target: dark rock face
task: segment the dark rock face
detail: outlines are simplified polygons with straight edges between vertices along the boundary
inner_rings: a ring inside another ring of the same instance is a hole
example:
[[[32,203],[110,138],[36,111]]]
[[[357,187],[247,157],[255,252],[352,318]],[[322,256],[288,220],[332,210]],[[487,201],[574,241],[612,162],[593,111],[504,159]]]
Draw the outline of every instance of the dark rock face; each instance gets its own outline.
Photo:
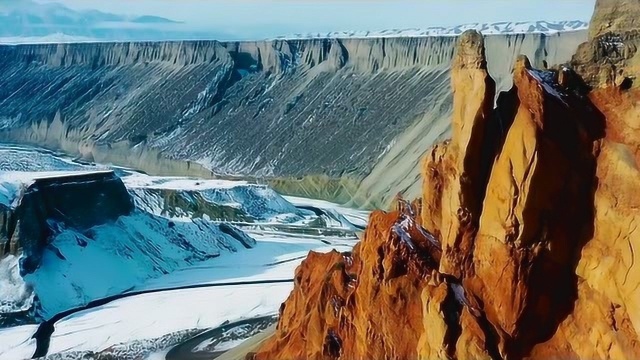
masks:
[[[420,187],[417,164],[425,149],[448,135],[452,100],[449,82],[449,69],[456,39],[451,37],[273,41],[232,43],[190,42],[0,46],[0,140],[33,143],[79,155],[90,160],[127,165],[157,174],[184,174],[264,179],[283,192],[364,205],[386,205],[399,190],[418,196]],[[515,55],[525,53],[538,65],[545,60],[552,64],[568,60],[578,44],[586,39],[586,31],[554,35],[487,36],[488,64],[501,89],[510,86],[510,73]]]
[[[593,17],[591,22],[589,36],[593,38],[612,32],[640,30],[640,1],[636,0],[597,0]]]
[[[134,209],[134,204],[122,181],[111,171],[85,173],[36,179],[32,185],[25,189],[15,209],[4,209],[0,214],[0,227],[1,253],[16,253],[21,249],[25,255],[21,270],[26,273],[30,273],[38,266],[40,253],[48,244],[48,239],[62,228],[72,228],[82,231],[98,225],[114,221],[119,217],[130,214]]]
[[[640,0],[597,0],[589,34],[589,41],[580,45],[571,63],[576,70],[589,85],[596,88],[613,86],[627,89],[639,85],[635,75],[640,72],[640,16]]]
[[[256,246],[256,240],[252,238],[232,225],[226,223],[222,223],[218,226],[222,232],[232,237],[240,242],[245,248],[250,249]]]

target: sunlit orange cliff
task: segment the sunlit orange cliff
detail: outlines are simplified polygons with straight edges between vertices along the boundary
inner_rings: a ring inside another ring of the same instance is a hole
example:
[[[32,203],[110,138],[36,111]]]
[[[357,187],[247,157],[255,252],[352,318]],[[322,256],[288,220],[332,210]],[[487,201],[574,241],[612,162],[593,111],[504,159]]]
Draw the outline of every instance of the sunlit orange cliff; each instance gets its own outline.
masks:
[[[399,198],[394,212],[374,211],[361,242],[349,253],[311,254],[296,271],[294,290],[282,306],[276,333],[248,358],[267,359],[640,359],[640,259],[634,258],[640,243],[640,78],[640,1],[598,0],[588,43],[581,45],[571,63],[547,69],[533,69],[526,57],[520,57],[514,67],[512,91],[496,94],[494,82],[488,74],[483,37],[474,31],[460,36],[452,69],[452,86],[454,90],[453,139],[435,146],[422,163],[424,186],[421,199],[409,202]]]

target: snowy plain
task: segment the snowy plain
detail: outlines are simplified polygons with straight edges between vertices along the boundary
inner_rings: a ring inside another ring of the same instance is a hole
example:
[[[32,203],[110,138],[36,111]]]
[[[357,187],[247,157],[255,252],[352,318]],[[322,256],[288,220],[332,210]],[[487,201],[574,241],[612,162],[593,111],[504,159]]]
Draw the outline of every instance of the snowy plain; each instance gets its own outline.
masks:
[[[588,29],[589,23],[578,20],[572,20],[570,21],[534,21],[512,22],[472,23],[448,27],[406,28],[391,29],[372,31],[342,31],[321,33],[298,33],[277,37],[279,39],[298,39],[331,38],[343,39],[348,38],[380,38],[415,37],[457,36],[468,30],[475,30],[485,35],[508,34],[528,34],[537,33],[552,34],[560,32],[573,31],[579,31]]]
[[[366,224],[368,213],[317,200],[282,196],[265,186],[245,182],[172,177],[155,177],[119,169],[124,183],[136,204],[135,212],[81,233],[72,228],[59,228],[44,252],[40,266],[36,271],[21,278],[17,269],[19,257],[11,255],[0,261],[0,271],[9,275],[9,282],[0,281],[0,296],[22,300],[8,303],[30,306],[29,290],[38,295],[39,311],[44,318],[50,318],[57,313],[109,295],[161,290],[157,292],[124,297],[106,304],[71,314],[56,322],[47,354],[54,358],[74,358],[84,353],[119,350],[121,354],[138,358],[159,357],[188,334],[194,334],[234,321],[275,314],[292,289],[295,269],[310,251],[349,251],[358,239],[356,235]],[[62,154],[13,145],[0,145],[0,191],[3,207],[15,206],[21,192],[37,178],[108,170],[106,166],[78,163]],[[247,248],[217,227],[221,221],[187,211],[163,212],[167,205],[159,194],[168,191],[192,200],[195,194],[209,204],[236,208],[251,216],[252,222],[233,224],[256,242],[255,248]],[[30,359],[36,348],[35,333],[38,325],[23,325],[0,330],[0,359]],[[211,286],[176,290],[165,289],[190,286]]]

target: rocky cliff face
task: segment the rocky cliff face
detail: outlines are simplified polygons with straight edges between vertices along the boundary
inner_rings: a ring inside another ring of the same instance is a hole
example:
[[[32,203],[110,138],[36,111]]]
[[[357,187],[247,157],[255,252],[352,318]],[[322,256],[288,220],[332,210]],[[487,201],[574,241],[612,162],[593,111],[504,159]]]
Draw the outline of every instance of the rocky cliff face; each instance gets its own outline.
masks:
[[[591,22],[589,34],[592,38],[612,32],[640,30],[640,2],[637,0],[597,0],[596,5],[596,10]]]
[[[599,88],[613,86],[620,86],[624,88],[637,87],[636,75],[640,72],[640,53],[638,49],[640,45],[640,0],[598,0],[589,34],[589,41],[581,44],[572,61],[572,65],[582,76],[589,85]]]
[[[386,206],[398,190],[417,197],[420,192],[419,161],[427,148],[450,135],[451,96],[449,71],[456,41],[454,37],[281,40],[237,43],[191,42],[0,46],[0,141],[25,142],[62,150],[95,161],[131,166],[152,173],[232,177],[265,180],[283,192],[363,205]],[[525,52],[536,65],[560,63],[569,60],[578,44],[587,39],[584,31],[545,35],[499,35],[487,37],[488,67],[500,90],[511,87],[511,69],[516,55]]]
[[[579,51],[573,62],[579,73],[567,68],[552,71],[535,69],[527,57],[518,57],[514,67],[512,90],[501,94],[493,110],[494,83],[488,75],[483,38],[472,32],[460,37],[452,71],[453,101],[453,140],[435,146],[426,156],[422,169],[424,180],[422,200],[411,205],[399,199],[396,212],[372,214],[365,236],[351,254],[313,254],[296,270],[296,287],[281,310],[276,334],[250,357],[261,359],[615,359],[640,357],[639,274],[635,256],[640,237],[636,227],[640,213],[635,194],[640,190],[637,128],[639,91],[624,82],[589,82],[590,74],[609,71],[606,53],[596,52],[602,62],[586,62]],[[597,46],[604,39],[597,35],[580,48]],[[622,63],[619,69],[630,78],[639,74]]]
[[[15,207],[7,207],[0,204],[0,255],[24,253],[22,269],[25,273],[30,273],[39,265],[41,253],[47,245],[52,235],[58,228],[71,227],[83,231],[100,224],[115,221],[118,217],[130,214],[133,210],[134,204],[122,181],[111,170],[101,172],[83,173],[36,178],[30,186],[23,188]]]

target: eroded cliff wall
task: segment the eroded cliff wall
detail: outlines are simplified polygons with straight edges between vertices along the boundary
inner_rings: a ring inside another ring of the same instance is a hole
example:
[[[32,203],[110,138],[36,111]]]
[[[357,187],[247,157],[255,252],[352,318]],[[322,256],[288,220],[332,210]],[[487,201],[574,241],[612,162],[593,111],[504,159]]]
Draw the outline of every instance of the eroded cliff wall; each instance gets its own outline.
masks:
[[[13,206],[0,205],[0,255],[23,253],[24,257],[21,266],[24,273],[31,273],[39,264],[41,254],[54,232],[67,225],[82,231],[107,222],[115,221],[119,216],[129,215],[134,209],[133,202],[121,180],[111,171],[100,171],[98,172],[81,172],[36,178],[27,186],[18,190],[19,197],[15,201]]]
[[[416,197],[420,191],[418,164],[426,149],[436,142],[450,136],[451,95],[449,71],[456,37],[424,37],[418,38],[303,40],[229,43],[205,42],[130,43],[0,46],[0,141],[25,142],[62,150],[92,160],[135,167],[152,173],[242,177],[268,182],[283,192],[367,206],[386,206],[398,191]],[[586,37],[586,31],[551,35],[499,35],[487,37],[488,66],[501,91],[510,87],[513,58],[523,52],[537,65],[565,62]]]

